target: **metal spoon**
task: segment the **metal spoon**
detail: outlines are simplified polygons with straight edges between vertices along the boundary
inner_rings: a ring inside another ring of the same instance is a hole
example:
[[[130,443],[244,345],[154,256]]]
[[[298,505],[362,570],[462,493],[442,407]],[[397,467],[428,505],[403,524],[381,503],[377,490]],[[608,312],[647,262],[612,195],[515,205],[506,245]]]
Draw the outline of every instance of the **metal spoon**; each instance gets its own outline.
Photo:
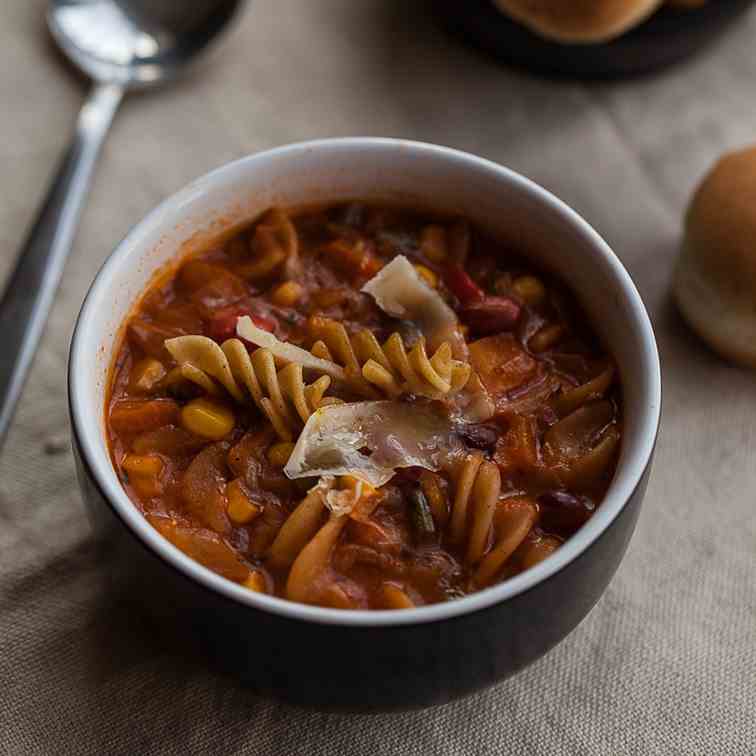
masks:
[[[68,58],[94,81],[94,86],[80,113],[72,143],[62,162],[21,251],[0,303],[0,338],[2,342],[2,358],[0,362],[0,445],[4,439],[42,333],[76,230],[98,155],[125,91],[156,86],[174,78],[196,59],[231,21],[244,0],[54,0],[50,0],[46,19],[52,35]]]

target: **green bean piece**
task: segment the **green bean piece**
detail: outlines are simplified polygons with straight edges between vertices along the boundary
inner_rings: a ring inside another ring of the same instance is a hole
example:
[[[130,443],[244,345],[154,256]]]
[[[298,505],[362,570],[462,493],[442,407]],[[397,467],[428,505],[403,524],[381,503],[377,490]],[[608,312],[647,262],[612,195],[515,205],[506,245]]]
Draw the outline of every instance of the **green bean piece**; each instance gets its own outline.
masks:
[[[410,500],[412,505],[411,514],[412,522],[417,536],[422,539],[433,535],[436,531],[434,519],[429,504],[425,495],[421,489],[417,488],[410,493]]]

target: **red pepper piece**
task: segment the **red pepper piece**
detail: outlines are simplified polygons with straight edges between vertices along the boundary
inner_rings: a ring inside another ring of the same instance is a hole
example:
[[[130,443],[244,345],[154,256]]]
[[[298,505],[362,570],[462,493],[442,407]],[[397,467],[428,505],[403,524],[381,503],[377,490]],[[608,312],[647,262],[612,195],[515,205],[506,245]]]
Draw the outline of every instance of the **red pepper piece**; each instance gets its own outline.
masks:
[[[446,267],[444,275],[444,280],[448,288],[459,300],[463,306],[483,300],[485,296],[484,292],[466,272],[462,267],[457,264],[451,264]]]
[[[236,337],[236,326],[239,317],[245,316],[249,316],[257,327],[270,332],[274,332],[276,325],[274,321],[267,317],[251,313],[248,308],[236,306],[232,306],[218,311],[209,322],[208,329],[208,336],[220,344],[229,339]]]

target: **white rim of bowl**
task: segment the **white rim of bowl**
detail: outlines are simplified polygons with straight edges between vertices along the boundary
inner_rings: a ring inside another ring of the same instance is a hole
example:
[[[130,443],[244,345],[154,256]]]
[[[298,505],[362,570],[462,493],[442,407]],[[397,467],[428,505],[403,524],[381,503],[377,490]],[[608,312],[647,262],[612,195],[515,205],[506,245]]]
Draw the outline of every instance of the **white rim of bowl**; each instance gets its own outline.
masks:
[[[134,227],[104,262],[88,291],[74,328],[69,359],[69,396],[73,428],[85,462],[108,504],[143,545],[172,567],[202,587],[244,605],[294,620],[344,626],[381,627],[420,624],[451,619],[483,610],[529,590],[552,577],[587,550],[613,523],[637,488],[651,460],[659,425],[661,404],[661,378],[657,346],[648,314],[632,279],[609,246],[585,220],[561,200],[531,180],[497,163],[448,147],[407,140],[369,137],[348,137],[294,143],[241,158],[209,172],[165,200]],[[638,443],[617,472],[602,503],[588,522],[548,558],[526,571],[499,584],[448,602],[403,610],[342,610],[312,606],[254,592],[223,578],[190,558],[160,535],[136,508],[119,482],[107,452],[102,452],[101,416],[90,417],[85,410],[86,368],[93,352],[87,348],[88,324],[107,303],[111,273],[137,244],[137,239],[161,224],[168,207],[180,207],[222,174],[242,172],[267,159],[285,156],[291,158],[310,150],[369,149],[401,149],[434,155],[441,160],[463,162],[473,168],[502,176],[568,222],[602,257],[625,294],[641,343],[648,376],[649,394]]]

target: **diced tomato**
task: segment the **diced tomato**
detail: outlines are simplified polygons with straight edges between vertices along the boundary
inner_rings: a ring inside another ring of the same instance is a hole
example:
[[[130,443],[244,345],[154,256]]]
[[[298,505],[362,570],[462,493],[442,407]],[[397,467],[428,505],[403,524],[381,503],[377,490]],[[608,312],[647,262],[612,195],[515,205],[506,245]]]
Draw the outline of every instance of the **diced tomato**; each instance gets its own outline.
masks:
[[[247,307],[233,306],[219,311],[213,316],[208,325],[208,336],[217,342],[221,343],[236,336],[236,327],[238,319],[243,316],[249,316],[257,327],[273,333],[277,324],[270,318],[252,313]]]
[[[444,281],[449,289],[460,301],[465,306],[484,299],[485,295],[483,291],[460,265],[453,263],[447,266],[444,272]]]

